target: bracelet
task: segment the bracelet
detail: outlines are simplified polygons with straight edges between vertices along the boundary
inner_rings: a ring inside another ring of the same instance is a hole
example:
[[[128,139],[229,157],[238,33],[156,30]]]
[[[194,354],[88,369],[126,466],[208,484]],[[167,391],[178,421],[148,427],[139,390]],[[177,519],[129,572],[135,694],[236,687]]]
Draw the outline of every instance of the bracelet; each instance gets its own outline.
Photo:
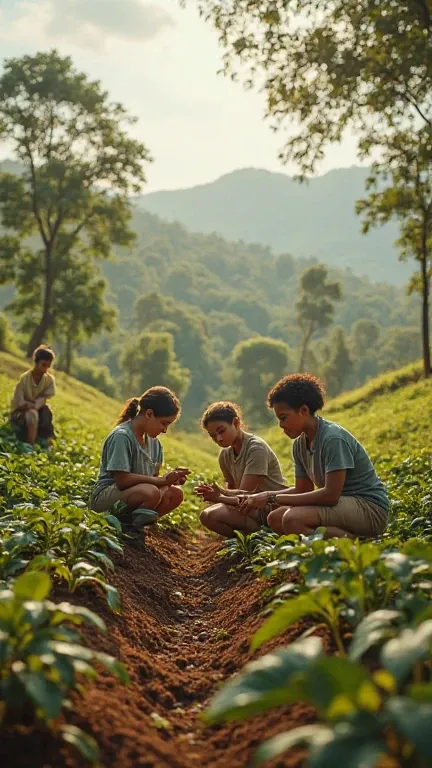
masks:
[[[269,493],[267,499],[267,503],[273,506],[277,504],[277,495],[274,493]]]

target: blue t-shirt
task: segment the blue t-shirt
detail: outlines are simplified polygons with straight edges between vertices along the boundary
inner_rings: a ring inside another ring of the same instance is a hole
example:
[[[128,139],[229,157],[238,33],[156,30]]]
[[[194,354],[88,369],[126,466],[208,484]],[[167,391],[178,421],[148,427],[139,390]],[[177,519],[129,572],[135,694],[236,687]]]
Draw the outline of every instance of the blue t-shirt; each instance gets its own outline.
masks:
[[[163,452],[161,444],[158,439],[145,436],[144,447],[139,443],[133,431],[131,422],[129,421],[114,428],[103,444],[101,464],[98,478],[93,491],[93,496],[97,495],[103,488],[114,484],[115,480],[114,472],[124,472],[144,475],[150,477],[156,476],[163,462]]]
[[[317,417],[318,426],[315,438],[310,447],[304,433],[294,440],[293,447],[293,458],[295,465],[295,478],[310,478],[316,487],[321,488],[325,486],[325,474],[339,470],[346,470],[346,477],[341,495],[362,497],[376,504],[385,510],[389,510],[389,500],[384,485],[377,475],[373,465],[366,451],[356,438],[348,431],[336,423]]]

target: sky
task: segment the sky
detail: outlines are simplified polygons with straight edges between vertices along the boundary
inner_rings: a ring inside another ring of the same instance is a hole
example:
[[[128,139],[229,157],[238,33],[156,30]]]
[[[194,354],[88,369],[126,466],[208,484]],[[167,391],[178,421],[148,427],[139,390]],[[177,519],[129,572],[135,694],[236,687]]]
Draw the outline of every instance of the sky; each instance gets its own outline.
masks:
[[[112,99],[120,102],[139,120],[133,131],[149,148],[155,161],[147,168],[147,191],[184,188],[211,181],[238,168],[254,167],[293,174],[298,170],[294,165],[281,165],[277,155],[284,142],[283,133],[274,134],[264,119],[265,103],[263,94],[244,90],[242,86],[217,73],[221,65],[222,52],[214,28],[199,17],[193,0],[189,0],[187,9],[181,9],[178,0],[0,0],[0,48],[4,59],[56,48],[63,54],[71,56],[76,66],[92,78],[101,80]],[[349,135],[342,144],[330,149],[318,172],[357,164],[355,138]]]

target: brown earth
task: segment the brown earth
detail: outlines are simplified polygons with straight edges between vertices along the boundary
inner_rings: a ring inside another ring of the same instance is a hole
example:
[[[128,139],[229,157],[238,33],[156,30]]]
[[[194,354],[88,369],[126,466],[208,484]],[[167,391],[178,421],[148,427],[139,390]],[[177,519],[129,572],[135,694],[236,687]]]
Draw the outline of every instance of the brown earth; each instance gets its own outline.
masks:
[[[266,738],[299,725],[314,722],[314,711],[302,704],[276,710],[242,723],[232,723],[210,728],[203,725],[200,715],[218,684],[229,677],[251,659],[249,648],[250,638],[261,622],[260,612],[264,604],[262,586],[250,572],[231,569],[232,563],[217,557],[219,542],[201,535],[193,537],[153,531],[146,533],[145,544],[127,545],[124,558],[117,562],[113,582],[122,596],[122,614],[112,614],[99,594],[82,592],[76,597],[104,617],[108,627],[106,636],[90,631],[87,638],[93,647],[115,655],[125,663],[130,676],[130,685],[125,687],[104,671],[87,687],[83,698],[74,697],[75,712],[67,719],[95,737],[99,744],[102,768],[190,768],[211,766],[215,768],[244,768],[259,743]],[[6,768],[82,768],[87,765],[76,753],[53,738],[22,726],[0,742],[0,765]],[[276,764],[290,768],[306,765],[304,753],[298,751]],[[284,636],[285,643],[296,638],[307,625],[299,623]],[[167,721],[161,729],[157,715]]]

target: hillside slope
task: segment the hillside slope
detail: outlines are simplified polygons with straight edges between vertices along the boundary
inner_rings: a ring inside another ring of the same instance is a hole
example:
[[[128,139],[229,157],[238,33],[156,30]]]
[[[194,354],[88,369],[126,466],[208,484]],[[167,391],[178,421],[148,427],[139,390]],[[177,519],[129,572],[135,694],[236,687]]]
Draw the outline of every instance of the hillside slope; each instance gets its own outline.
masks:
[[[432,380],[421,379],[421,365],[415,364],[371,380],[367,385],[329,401],[323,412],[323,416],[349,429],[365,446],[376,463],[384,466],[426,451],[432,454],[430,438],[430,423],[432,411]],[[88,430],[89,440],[101,442],[116,421],[122,404],[87,385],[56,370],[57,395],[53,403],[57,423],[73,439],[74,429]],[[212,475],[217,471],[217,447],[200,431],[192,434],[181,432],[181,421],[170,435],[162,436],[166,459],[171,466],[186,464],[196,472]],[[27,368],[25,360],[0,351],[0,411],[6,415],[16,378]],[[276,425],[261,434],[277,452],[288,481],[292,481],[291,442]]]
[[[69,439],[73,439],[74,430],[88,431],[89,441],[100,443],[114,425],[122,408],[122,403],[116,401],[97,390],[59,371],[54,371],[57,385],[57,394],[52,403],[56,421],[60,428],[66,431]],[[210,440],[208,444],[210,452],[206,452],[207,441],[200,440],[199,446],[188,436],[184,436],[179,429],[173,431],[171,435],[162,436],[166,462],[171,465],[199,466],[202,470],[208,467],[212,468],[214,452]],[[15,382],[19,375],[29,368],[25,360],[0,351],[0,412],[6,417]],[[98,464],[98,456],[92,458],[95,463],[95,471]]]
[[[381,471],[385,476],[387,465],[407,460],[424,452],[432,456],[430,433],[430,426],[432,411],[432,379],[425,380],[421,378],[421,365],[412,365],[372,380],[365,386],[329,401],[322,413],[323,417],[340,424],[353,433],[364,445]],[[292,464],[291,455],[292,441],[287,438],[278,427],[274,426],[263,435],[277,453],[288,472],[287,477],[292,481]]]
[[[412,272],[412,265],[399,262],[393,244],[397,237],[397,226],[392,223],[380,229],[372,230],[366,237],[361,234],[361,222],[355,213],[355,201],[365,196],[365,183],[369,169],[353,167],[335,170],[301,185],[288,175],[257,169],[243,169],[224,176],[214,182],[188,189],[150,193],[140,198],[140,205],[148,211],[172,221],[179,221],[192,230],[207,233],[215,232],[230,239],[261,243],[272,247],[278,251],[287,251],[298,257],[314,257],[332,266],[349,267],[357,274],[364,274],[375,280],[383,280],[398,284],[405,283]]]

